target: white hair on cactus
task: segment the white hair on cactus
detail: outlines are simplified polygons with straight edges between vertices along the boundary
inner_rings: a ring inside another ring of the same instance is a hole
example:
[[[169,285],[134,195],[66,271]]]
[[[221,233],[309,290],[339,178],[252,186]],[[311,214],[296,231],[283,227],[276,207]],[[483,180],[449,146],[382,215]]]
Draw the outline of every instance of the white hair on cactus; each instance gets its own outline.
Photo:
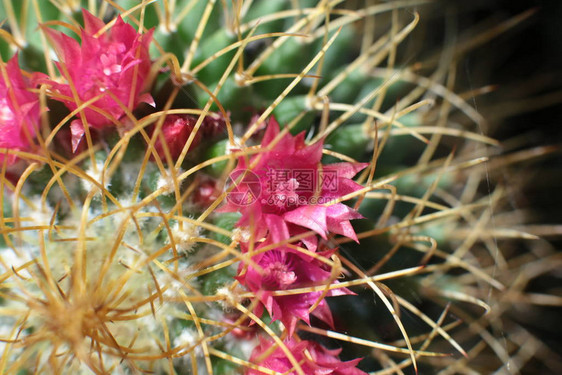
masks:
[[[46,206],[42,204],[40,197],[30,197],[30,202],[34,207],[29,206],[26,204],[24,205],[25,209],[21,211],[23,212],[33,220],[36,224],[41,225],[49,225],[53,216],[53,209],[49,205],[47,201]]]
[[[28,252],[20,250],[18,255],[12,249],[8,248],[0,249],[0,267],[5,268],[5,272],[14,272],[21,277],[26,279],[31,277],[31,274],[25,269],[19,270],[17,269],[32,259],[28,256]]]
[[[241,139],[242,138],[235,136],[233,138],[233,144],[227,143],[225,150],[225,154],[228,155],[240,150],[241,148]]]
[[[190,347],[194,347],[195,352],[196,356],[202,355],[202,351],[200,346],[201,340],[197,332],[194,330],[188,328],[184,328],[181,332],[173,341],[175,347],[180,347],[180,346],[185,348]]]
[[[175,175],[171,173],[168,173],[164,175],[160,174],[156,183],[156,186],[157,190],[162,190],[163,195],[164,194],[169,194],[173,193],[175,188],[174,187],[175,180],[173,179],[183,172],[180,168],[176,173]],[[181,181],[178,181],[178,186],[181,186]]]
[[[195,238],[200,237],[201,227],[192,223],[186,222],[177,223],[171,228],[171,232],[177,250],[184,253],[191,252],[196,242]]]
[[[80,178],[80,181],[83,187],[86,191],[99,190],[99,185],[103,184],[103,187],[106,188],[110,186],[109,176],[107,176],[103,161],[99,160],[96,160],[95,165],[95,170],[91,164],[84,172],[93,180],[98,182],[98,184],[91,182],[90,179],[84,178]]]
[[[216,296],[223,297],[217,301],[221,304],[224,310],[228,311],[237,305],[241,301],[238,295],[230,289],[228,285],[216,289]]]
[[[194,271],[189,265],[188,261],[183,261],[179,263],[177,271],[173,274],[166,272],[159,272],[157,278],[159,283],[167,287],[163,294],[164,296],[169,297],[176,297],[180,291],[184,291],[189,288],[187,286],[194,288],[200,288],[195,278],[189,279],[189,275],[193,273]]]
[[[248,242],[251,238],[251,233],[248,229],[244,228],[234,228],[232,232],[231,240],[241,243],[239,242]]]

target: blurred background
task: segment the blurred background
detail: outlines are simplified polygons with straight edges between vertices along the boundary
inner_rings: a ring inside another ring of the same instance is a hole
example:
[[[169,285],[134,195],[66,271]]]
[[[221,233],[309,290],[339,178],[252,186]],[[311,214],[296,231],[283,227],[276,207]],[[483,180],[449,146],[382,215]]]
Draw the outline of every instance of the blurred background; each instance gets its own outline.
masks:
[[[509,30],[466,53],[457,71],[459,86],[475,89],[491,84],[495,86],[491,92],[473,98],[473,104],[488,122],[487,134],[503,142],[500,153],[517,155],[517,161],[490,170],[492,183],[503,183],[508,190],[507,210],[520,217],[524,223],[520,227],[523,231],[540,236],[541,240],[518,240],[500,245],[513,247],[510,253],[515,255],[529,252],[539,257],[555,251],[561,256],[562,240],[562,90],[562,0],[480,0],[468,1],[441,1],[443,12],[426,23],[427,44],[442,44],[448,32],[460,39],[472,30],[490,29],[513,17],[524,15],[519,23]],[[525,308],[515,307],[506,314],[542,340],[552,352],[547,355],[551,360],[549,365],[531,362],[521,370],[526,374],[555,374],[562,370],[560,355],[562,351],[562,309],[560,303],[562,299],[562,269],[543,273],[527,285],[527,293],[552,293],[553,300]]]
[[[438,64],[454,60],[455,79],[454,92],[462,97],[484,117],[485,123],[478,128],[463,116],[451,115],[451,120],[473,131],[500,140],[501,146],[481,150],[491,158],[486,167],[486,176],[478,185],[483,197],[501,186],[505,195],[495,207],[489,229],[510,228],[541,238],[536,239],[492,237],[506,262],[506,267],[499,266],[495,276],[508,290],[495,296],[482,297],[501,313],[490,313],[490,337],[509,353],[516,366],[511,366],[485,350],[469,363],[470,370],[480,374],[562,374],[562,265],[562,80],[562,0],[478,0],[472,1],[442,0],[419,8],[421,18],[415,32],[398,49],[398,60],[411,67],[419,62],[419,73],[429,78]],[[363,306],[357,309],[363,312],[362,320],[377,316],[378,334],[384,338],[392,335],[393,323],[380,321],[385,312],[369,310],[370,297],[366,294]],[[362,250],[349,247],[349,251],[357,258],[362,258]],[[530,360],[524,360],[527,348],[533,353]],[[406,290],[409,286],[404,284],[391,287]],[[411,292],[414,299],[427,293]],[[515,344],[519,335],[526,338]],[[425,312],[432,309],[422,304]],[[460,373],[450,368],[447,373]],[[377,249],[380,244],[373,243],[372,247]],[[453,46],[448,50],[442,46]]]

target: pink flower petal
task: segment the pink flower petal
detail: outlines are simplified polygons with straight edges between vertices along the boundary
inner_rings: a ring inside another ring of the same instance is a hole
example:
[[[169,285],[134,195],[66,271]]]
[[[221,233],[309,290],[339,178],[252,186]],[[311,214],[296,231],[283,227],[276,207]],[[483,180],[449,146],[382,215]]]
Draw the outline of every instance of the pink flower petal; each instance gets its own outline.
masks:
[[[20,70],[18,62],[18,54],[15,54],[7,63],[4,68],[6,73],[0,75],[0,148],[5,148],[9,150],[33,151],[35,147],[34,140],[39,124],[40,108],[38,95],[30,91],[31,85],[28,79],[23,76]],[[12,164],[18,159],[13,155],[9,155],[7,160],[8,166]],[[0,162],[4,162],[5,154],[4,152],[0,154]]]
[[[332,205],[327,208],[327,223],[328,229],[332,232],[345,236],[352,239],[358,243],[358,240],[355,232],[349,220],[354,219],[360,219],[364,217],[361,214],[347,206],[343,204],[339,203],[338,204]]]
[[[326,219],[327,207],[319,205],[312,205],[310,206],[302,206],[294,210],[286,212],[283,217],[286,221],[313,230],[325,239],[326,239],[327,225]]]
[[[269,119],[267,128],[262,140],[262,147],[265,147],[269,145],[276,137],[279,133],[280,132],[279,125],[276,120],[272,117],[269,118]]]
[[[73,121],[72,121],[70,126],[71,132],[71,136],[72,152],[75,153],[82,139],[85,132],[83,125],[81,120],[75,120]]]
[[[331,164],[324,166],[324,170],[333,170],[337,172],[339,178],[351,178],[355,176],[359,172],[365,168],[370,164],[366,163],[355,163],[343,162],[341,163],[337,163]]]
[[[277,243],[281,242],[290,238],[289,231],[288,227],[286,223],[280,216],[268,214],[269,215],[265,215],[265,222],[269,230],[269,234],[273,243]]]
[[[96,34],[99,30],[105,26],[105,23],[100,19],[91,14],[88,10],[84,9],[82,9],[82,13],[84,21],[84,30],[86,34],[92,35]]]

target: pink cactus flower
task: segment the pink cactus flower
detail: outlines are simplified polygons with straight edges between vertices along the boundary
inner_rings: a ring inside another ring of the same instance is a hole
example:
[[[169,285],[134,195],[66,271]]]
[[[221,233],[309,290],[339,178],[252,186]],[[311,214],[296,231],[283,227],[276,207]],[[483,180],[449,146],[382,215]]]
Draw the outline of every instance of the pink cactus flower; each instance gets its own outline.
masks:
[[[206,208],[210,205],[220,196],[220,192],[217,186],[217,181],[211,177],[203,176],[201,179],[201,181],[194,192],[192,200],[195,204],[202,208]]]
[[[230,201],[220,209],[224,212],[241,211],[242,217],[237,226],[249,226],[251,222],[256,223],[256,238],[261,238],[269,231],[278,240],[286,239],[299,232],[299,228],[314,231],[325,239],[329,231],[358,240],[349,220],[363,217],[359,213],[342,203],[333,203],[337,199],[358,190],[363,187],[350,179],[369,164],[363,163],[339,163],[327,165],[321,165],[323,141],[307,146],[304,140],[304,132],[294,136],[288,133],[280,138],[276,143],[272,143],[280,132],[279,124],[271,117],[260,147],[268,151],[255,155],[248,160],[240,158],[233,174],[249,169],[258,177],[261,184],[261,195],[250,204],[242,205]],[[245,187],[243,183],[237,186],[238,192]]]
[[[294,289],[325,285],[329,281],[331,274],[325,265],[318,260],[287,247],[282,247],[257,254],[251,258],[254,263],[260,269],[249,264],[244,273],[238,276],[237,280],[255,294],[261,303],[256,308],[255,314],[261,316],[264,306],[274,320],[280,320],[292,336],[299,319],[310,325],[310,313],[330,325],[333,326],[333,317],[326,302],[323,298],[312,313],[308,310],[323,297],[323,291],[313,291],[282,296],[271,295],[275,291]],[[340,296],[338,295],[354,294],[346,288],[337,288],[329,291],[326,296]],[[328,258],[333,254],[334,250],[317,253]],[[239,273],[244,271],[244,265],[240,264]],[[265,246],[267,242],[260,246]]]
[[[361,360],[361,358],[343,362],[338,358],[341,349],[328,350],[316,342],[303,340],[299,342],[293,339],[288,339],[284,343],[300,366],[303,372],[307,375],[366,375],[366,373],[356,367]],[[251,355],[250,362],[273,371],[280,374],[293,375],[298,374],[294,366],[280,347],[275,348],[270,354],[270,348],[275,344],[270,340],[261,339],[261,343],[254,350]],[[263,375],[264,372],[254,369],[247,369],[244,375]]]
[[[177,160],[184,146],[194,129],[199,117],[197,116],[185,114],[171,114],[166,116],[160,132],[164,138],[165,143],[170,153],[172,160]],[[203,138],[208,139],[213,138],[226,128],[225,119],[221,113],[214,113],[210,112],[205,116],[191,144],[190,149],[194,148],[200,143]],[[159,156],[162,160],[166,160],[164,151],[164,147],[160,137],[156,141],[155,148]]]
[[[173,161],[179,157],[184,146],[191,134],[197,121],[197,117],[186,115],[167,115],[161,128],[161,136],[156,140],[155,149],[161,160],[166,160],[164,149],[164,144],[161,140],[162,135],[166,146]],[[200,143],[202,136],[202,132],[197,132],[191,144],[190,149],[194,148]]]
[[[46,80],[55,92],[67,98],[59,99],[72,111],[78,107],[78,101],[83,102],[101,96],[82,111],[90,128],[101,129],[118,121],[125,113],[125,109],[132,110],[142,102],[153,104],[153,98],[148,94],[141,94],[151,67],[148,48],[152,39],[153,29],[141,35],[130,25],[125,23],[120,16],[108,31],[98,35],[105,23],[83,9],[84,27],[81,31],[81,44],[72,38],[57,31],[45,29],[54,45],[61,61],[56,64],[68,83],[62,83]],[[76,149],[84,133],[83,122],[78,119],[71,122],[73,150]],[[72,91],[76,90],[77,99]]]
[[[34,138],[38,129],[40,113],[40,107],[38,95],[29,90],[31,83],[22,74],[19,68],[17,54],[8,61],[8,62],[2,70],[0,78],[0,148],[24,151],[31,151],[34,147]],[[17,160],[13,154],[8,156],[6,161],[9,166]],[[5,153],[0,153],[0,162],[4,163]]]

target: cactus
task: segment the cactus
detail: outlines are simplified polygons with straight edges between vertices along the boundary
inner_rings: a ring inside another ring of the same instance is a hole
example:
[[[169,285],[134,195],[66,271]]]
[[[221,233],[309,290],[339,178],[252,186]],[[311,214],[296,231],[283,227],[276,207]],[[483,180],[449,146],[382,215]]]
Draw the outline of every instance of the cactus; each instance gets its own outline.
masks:
[[[483,254],[491,235],[484,229],[502,198],[502,187],[481,196],[477,188],[485,176],[486,157],[499,143],[477,130],[483,118],[454,91],[454,75],[428,62],[428,71],[416,70],[424,62],[400,61],[400,47],[414,32],[427,1],[224,1],[209,0],[91,1],[25,1],[0,3],[2,75],[1,194],[3,213],[1,225],[0,374],[105,374],[152,373],[156,374],[311,373],[351,374],[408,368],[421,373],[454,373],[459,366],[476,366],[490,351],[495,357],[489,368],[499,369],[518,359],[516,351],[499,344],[493,332],[502,321],[502,292],[508,288],[509,273],[497,275],[493,268],[510,269],[498,249]],[[268,188],[271,170],[295,172],[300,165],[324,179],[333,171],[338,185],[330,193],[322,180],[309,195],[301,193],[306,180],[295,177]],[[449,118],[458,111],[474,124],[460,128]],[[291,208],[290,197],[308,199]],[[531,236],[512,231],[507,236]],[[330,198],[317,204],[310,199]],[[522,345],[514,335],[509,342]],[[495,299],[486,300],[491,289]]]

